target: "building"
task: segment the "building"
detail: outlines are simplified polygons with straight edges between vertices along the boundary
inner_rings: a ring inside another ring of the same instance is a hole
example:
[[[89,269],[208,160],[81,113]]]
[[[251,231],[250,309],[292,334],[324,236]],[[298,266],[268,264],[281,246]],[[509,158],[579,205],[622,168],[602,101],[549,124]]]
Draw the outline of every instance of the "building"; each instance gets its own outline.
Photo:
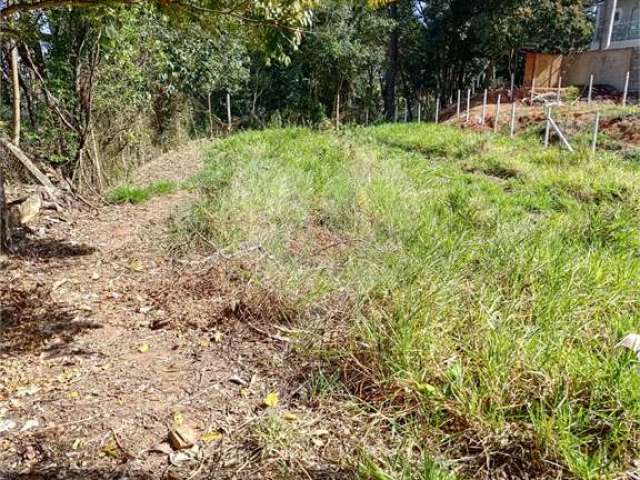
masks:
[[[640,92],[640,0],[604,0],[598,4],[597,8],[594,35],[589,51],[568,55],[546,54],[527,52],[524,84],[526,88],[545,89],[556,89],[561,80],[563,86],[586,86],[589,82],[590,76],[594,75],[594,84],[611,86],[620,91],[624,90],[628,71],[629,77],[628,86],[630,94],[637,96]]]

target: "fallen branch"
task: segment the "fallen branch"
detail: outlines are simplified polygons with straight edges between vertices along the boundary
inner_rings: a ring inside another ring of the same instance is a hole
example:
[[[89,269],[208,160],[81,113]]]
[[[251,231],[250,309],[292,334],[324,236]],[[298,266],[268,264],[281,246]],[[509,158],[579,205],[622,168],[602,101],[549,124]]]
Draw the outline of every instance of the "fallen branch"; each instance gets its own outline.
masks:
[[[7,139],[0,136],[0,145],[6,149],[10,153],[25,167],[46,190],[48,194],[53,197],[58,193],[58,189],[53,185],[48,177],[37,168],[37,167],[19,147]]]

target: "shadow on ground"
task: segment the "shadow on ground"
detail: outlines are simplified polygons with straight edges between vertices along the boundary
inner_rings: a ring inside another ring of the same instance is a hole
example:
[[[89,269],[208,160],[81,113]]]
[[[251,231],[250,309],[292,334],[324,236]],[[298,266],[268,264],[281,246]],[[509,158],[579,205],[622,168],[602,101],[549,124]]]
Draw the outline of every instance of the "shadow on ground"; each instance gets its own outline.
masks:
[[[62,303],[54,301],[51,297],[49,288],[45,286],[29,284],[0,286],[0,358],[5,355],[30,352],[42,352],[51,340],[56,340],[55,345],[49,347],[49,350],[59,350],[72,341],[76,335],[87,329],[100,328],[100,325],[81,318],[76,310]]]
[[[97,250],[93,247],[88,245],[54,239],[39,239],[24,237],[17,241],[11,256],[16,258],[25,259],[38,259],[45,260],[71,258],[90,255]]]

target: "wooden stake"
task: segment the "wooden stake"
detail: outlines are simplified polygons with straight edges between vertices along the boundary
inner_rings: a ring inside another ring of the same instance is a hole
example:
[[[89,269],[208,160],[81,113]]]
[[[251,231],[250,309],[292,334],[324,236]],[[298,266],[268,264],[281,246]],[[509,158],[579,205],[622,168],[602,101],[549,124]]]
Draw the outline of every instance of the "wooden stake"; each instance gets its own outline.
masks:
[[[588,94],[588,104],[589,106],[592,102],[593,83],[594,79],[594,75],[592,74],[591,73],[589,81]]]
[[[470,120],[470,112],[471,94],[471,90],[469,89],[467,89],[467,93],[466,110],[466,122],[467,124]]]
[[[591,149],[594,154],[596,151],[598,138],[599,126],[600,116],[600,112],[598,111],[597,110],[596,115],[594,121],[592,138],[592,142]]]
[[[481,114],[480,124],[483,125],[485,124],[485,120],[487,105],[488,94],[488,90],[486,88],[484,91],[483,98],[483,102]]]
[[[510,128],[510,137],[513,138],[515,134],[516,123],[516,103],[514,100],[512,103],[511,113]]]
[[[230,94],[228,91],[226,95],[227,116],[228,124],[228,129],[230,133],[232,129],[231,103],[231,99]]]
[[[408,102],[406,98],[404,100],[405,107],[404,114],[404,122],[407,123],[408,121]]]
[[[435,122],[436,124],[439,123],[439,116],[440,102],[440,98],[439,95],[436,99],[435,116]]]
[[[456,117],[458,118],[460,117],[461,107],[461,92],[459,88],[457,91],[457,104]]]
[[[494,124],[494,131],[498,132],[499,125],[499,121],[501,105],[501,94],[498,94],[496,108]]]
[[[397,123],[398,119],[398,105],[399,101],[400,100],[396,99],[395,104],[394,118],[394,122]]]
[[[625,83],[623,93],[622,105],[626,107],[628,96],[628,92],[630,77],[630,71],[627,71],[625,79]]]

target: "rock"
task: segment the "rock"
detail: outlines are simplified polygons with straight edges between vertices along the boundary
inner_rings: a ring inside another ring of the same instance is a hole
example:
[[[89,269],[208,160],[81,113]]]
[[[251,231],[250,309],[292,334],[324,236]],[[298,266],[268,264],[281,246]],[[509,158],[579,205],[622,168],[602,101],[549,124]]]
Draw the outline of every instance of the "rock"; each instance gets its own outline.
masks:
[[[168,439],[171,446],[174,450],[181,450],[193,447],[197,443],[198,439],[197,435],[193,429],[186,425],[181,425],[170,430],[168,435]]]
[[[35,193],[26,198],[12,202],[8,205],[9,211],[9,224],[15,226],[21,226],[25,225],[37,217],[42,206],[42,200],[39,194]]]
[[[0,423],[0,433],[3,433],[9,431],[13,429],[17,426],[16,422],[10,419],[5,419],[7,420],[1,420]]]

